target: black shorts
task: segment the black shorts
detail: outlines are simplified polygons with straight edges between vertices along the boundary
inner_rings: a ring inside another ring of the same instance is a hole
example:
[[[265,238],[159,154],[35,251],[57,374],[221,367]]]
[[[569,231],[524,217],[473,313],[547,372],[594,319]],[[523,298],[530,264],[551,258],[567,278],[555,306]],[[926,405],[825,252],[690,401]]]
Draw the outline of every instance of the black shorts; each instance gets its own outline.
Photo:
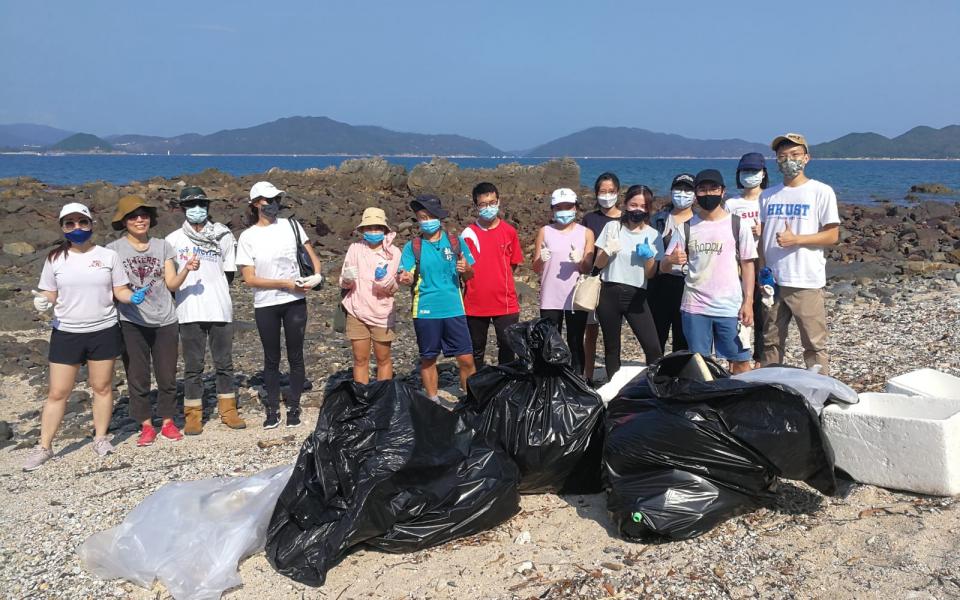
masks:
[[[52,363],[71,365],[83,364],[90,360],[94,361],[115,359],[122,354],[122,341],[119,323],[109,328],[92,332],[79,333],[67,332],[54,329],[51,334],[48,359]]]

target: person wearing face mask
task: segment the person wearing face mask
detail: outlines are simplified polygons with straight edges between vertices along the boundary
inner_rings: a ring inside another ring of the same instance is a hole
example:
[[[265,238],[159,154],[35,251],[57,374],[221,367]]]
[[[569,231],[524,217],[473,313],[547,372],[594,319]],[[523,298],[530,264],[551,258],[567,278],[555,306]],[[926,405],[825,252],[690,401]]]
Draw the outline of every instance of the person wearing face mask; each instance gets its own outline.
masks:
[[[470,248],[460,236],[451,236],[443,229],[441,220],[449,216],[438,197],[429,194],[417,196],[409,205],[419,223],[420,237],[406,243],[402,251],[398,276],[399,283],[412,286],[413,295],[412,310],[420,358],[420,373],[426,396],[438,402],[439,383],[436,363],[441,352],[446,357],[455,357],[459,369],[461,389],[465,391],[467,378],[476,372],[473,355],[473,347],[467,323],[461,289],[461,282],[474,276],[473,265],[475,261]]]
[[[468,225],[461,234],[476,261],[473,266],[474,277],[464,282],[464,301],[466,317],[472,340],[474,361],[477,368],[483,366],[489,326],[493,323],[498,349],[498,364],[510,363],[515,357],[506,335],[506,327],[518,322],[520,309],[513,276],[516,269],[523,261],[522,250],[516,229],[501,218],[499,193],[495,185],[488,182],[481,182],[472,189],[472,196],[478,215],[476,222]]]
[[[683,265],[671,265],[665,269],[661,268],[658,274],[648,282],[648,300],[656,327],[661,351],[665,352],[667,340],[672,334],[672,351],[684,350],[688,347],[683,328],[681,313],[681,304],[684,288],[685,271]],[[684,229],[683,225],[693,217],[694,191],[694,175],[683,173],[674,177],[671,184],[671,206],[656,213],[651,221],[651,225],[662,235],[664,247],[668,246],[675,232],[682,237]]]
[[[606,375],[608,380],[620,369],[621,337],[622,322],[624,317],[641,346],[648,365],[662,356],[656,329],[647,301],[647,284],[657,271],[657,259],[663,256],[662,236],[647,223],[654,197],[652,191],[642,184],[629,187],[625,195],[624,210],[621,218],[604,226],[596,242],[597,247],[595,266],[602,269],[602,285],[597,313],[603,333]]]
[[[241,234],[238,243],[236,263],[240,268],[245,285],[254,289],[254,305],[255,319],[264,354],[263,380],[267,395],[265,399],[266,416],[263,426],[267,430],[279,426],[281,335],[282,328],[290,371],[286,418],[287,428],[300,426],[300,398],[306,378],[303,351],[307,317],[305,293],[321,283],[320,264],[306,233],[298,222],[278,217],[281,199],[285,193],[267,181],[255,183],[250,190],[250,210],[257,220]],[[305,278],[300,276],[297,242],[298,236],[312,263],[315,275]]]
[[[810,158],[805,136],[789,132],[774,139],[770,147],[776,152],[778,168],[783,176],[783,183],[765,190],[760,198],[761,244],[763,259],[778,287],[773,304],[769,310],[764,329],[762,365],[783,363],[789,322],[795,319],[799,332],[806,367],[819,365],[823,374],[828,374],[829,364],[827,349],[828,332],[823,290],[826,283],[824,248],[838,243],[840,220],[835,192],[830,186],[806,176],[805,170]]]
[[[552,193],[551,200],[553,223],[543,227],[537,233],[534,249],[533,270],[541,276],[540,295],[540,316],[551,320],[560,332],[566,323],[566,340],[571,352],[572,366],[575,372],[584,373],[585,362],[584,351],[584,334],[588,312],[573,309],[574,289],[581,274],[589,273],[593,267],[594,251],[594,236],[591,230],[575,222],[577,201],[576,193],[568,188],[559,188]]]
[[[743,155],[739,161],[736,173],[737,183],[737,189],[742,190],[740,196],[726,200],[724,204],[727,211],[739,217],[742,223],[750,227],[755,240],[759,239],[761,231],[759,201],[762,191],[768,187],[768,176],[763,154],[752,152]],[[765,313],[760,286],[756,284],[754,295],[754,320],[757,325],[754,329],[754,336],[752,352],[755,363],[755,368],[760,366],[762,355],[763,326]]]
[[[176,377],[179,341],[176,309],[170,292],[177,290],[190,272],[198,269],[199,259],[192,255],[178,272],[174,259],[174,250],[166,240],[149,237],[149,230],[157,224],[157,210],[139,197],[131,195],[120,199],[111,224],[115,231],[124,231],[124,235],[106,246],[119,254],[122,265],[133,287],[145,290],[145,301],[137,305],[118,306],[123,346],[122,358],[127,378],[130,416],[142,426],[137,443],[139,447],[152,445],[158,434],[152,423],[152,413],[149,395],[151,387],[151,369],[157,384],[157,413],[162,422],[159,435],[167,440],[178,441],[184,437],[173,421],[176,413]]]
[[[360,384],[369,384],[370,374],[369,369],[371,346],[377,362],[377,381],[390,380],[393,376],[391,345],[395,338],[394,295],[398,288],[396,274],[400,261],[400,250],[392,244],[397,234],[388,226],[384,210],[374,207],[368,207],[364,211],[356,230],[362,239],[350,245],[345,256],[339,280],[340,288],[346,291],[341,303],[346,313],[345,336],[350,340],[353,356],[353,379]]]
[[[40,442],[29,454],[23,465],[23,471],[34,471],[53,457],[52,442],[65,414],[67,400],[72,392],[81,366],[87,364],[88,383],[93,395],[92,410],[95,433],[92,448],[101,458],[114,451],[106,435],[113,411],[113,380],[115,359],[122,354],[122,342],[115,301],[125,304],[139,304],[145,301],[145,290],[131,288],[117,252],[92,243],[94,221],[90,210],[81,203],[68,203],[60,210],[59,223],[65,240],[50,251],[44,263],[37,290],[32,291],[36,311],[44,313],[53,308],[52,330],[49,347],[49,391],[41,413]]]
[[[739,218],[727,212],[722,205],[725,188],[722,175],[714,169],[706,169],[697,174],[694,183],[699,213],[674,232],[661,265],[664,271],[675,265],[688,265],[681,307],[684,331],[691,351],[706,356],[716,355],[729,361],[731,373],[740,373],[751,370],[751,353],[739,334],[740,326],[753,327],[753,292],[757,251],[750,227],[741,223]]]
[[[594,191],[597,201],[597,209],[584,215],[581,223],[593,232],[595,240],[599,237],[603,229],[608,223],[618,221],[622,216],[622,212],[618,205],[620,186],[619,178],[613,172],[604,172],[596,178],[594,185]],[[584,338],[584,357],[585,363],[584,376],[588,383],[593,384],[593,375],[597,343],[600,329],[596,311],[591,311],[588,315]]]
[[[211,200],[199,186],[186,186],[179,195],[178,206],[183,210],[185,219],[181,227],[165,237],[174,250],[173,261],[180,270],[195,256],[200,266],[194,271],[188,272],[186,279],[175,291],[176,308],[184,365],[184,391],[185,435],[200,435],[203,429],[203,376],[206,352],[209,347],[214,366],[218,407],[221,423],[232,429],[244,429],[247,423],[238,414],[232,358],[233,331],[232,318],[232,301],[229,287],[235,275],[236,239],[228,227],[212,220],[209,211]]]

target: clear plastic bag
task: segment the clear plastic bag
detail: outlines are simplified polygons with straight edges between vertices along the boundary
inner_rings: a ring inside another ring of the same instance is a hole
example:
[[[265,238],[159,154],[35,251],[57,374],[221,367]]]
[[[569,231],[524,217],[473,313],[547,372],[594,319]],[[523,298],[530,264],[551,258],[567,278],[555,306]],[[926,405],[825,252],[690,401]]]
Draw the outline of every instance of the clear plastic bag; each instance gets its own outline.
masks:
[[[787,385],[803,395],[819,416],[827,402],[835,402],[849,404],[855,404],[859,402],[858,394],[851,388],[845,384],[833,378],[808,370],[786,367],[767,367],[732,376],[734,380]]]
[[[104,579],[122,578],[148,589],[157,578],[177,600],[196,600],[219,599],[224,590],[242,584],[236,569],[239,561],[263,549],[267,527],[278,497],[290,477],[293,467],[288,465],[271,468],[249,477],[235,478],[222,477],[198,481],[169,483],[145,499],[117,527],[92,535],[82,544],[79,553],[84,566],[95,575]]]

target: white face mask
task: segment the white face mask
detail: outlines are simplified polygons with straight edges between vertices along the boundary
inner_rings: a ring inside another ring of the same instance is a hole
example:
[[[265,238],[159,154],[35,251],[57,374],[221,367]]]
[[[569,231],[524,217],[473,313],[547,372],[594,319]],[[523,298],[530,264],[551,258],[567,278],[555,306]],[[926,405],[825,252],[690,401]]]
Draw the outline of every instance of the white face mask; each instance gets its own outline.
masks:
[[[619,196],[615,193],[611,193],[609,194],[599,194],[597,198],[599,205],[603,208],[609,208],[615,205]]]
[[[739,175],[739,182],[744,188],[751,189],[758,187],[762,184],[764,177],[763,171],[742,170]]]
[[[675,207],[679,209],[684,209],[692,206],[695,198],[695,193],[691,191],[672,190],[672,201]]]

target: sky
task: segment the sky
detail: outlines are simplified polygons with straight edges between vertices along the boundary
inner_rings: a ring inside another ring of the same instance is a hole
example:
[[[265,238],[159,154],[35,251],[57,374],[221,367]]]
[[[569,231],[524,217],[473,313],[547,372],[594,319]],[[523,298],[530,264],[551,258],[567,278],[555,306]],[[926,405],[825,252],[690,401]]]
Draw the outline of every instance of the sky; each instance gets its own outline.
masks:
[[[34,1],[0,0],[0,123],[30,122],[101,135],[132,133],[167,136],[252,126],[286,116],[324,116],[355,125],[377,125],[400,131],[457,134],[482,139],[503,150],[523,150],[591,126],[628,126],[698,138],[740,138],[764,143],[783,131],[801,131],[814,144],[852,132],[872,131],[894,137],[919,124],[937,127],[960,123],[960,48],[956,36],[960,5],[956,0],[739,2],[706,0],[616,1],[318,1],[228,2],[167,0],[158,2],[48,0]]]

